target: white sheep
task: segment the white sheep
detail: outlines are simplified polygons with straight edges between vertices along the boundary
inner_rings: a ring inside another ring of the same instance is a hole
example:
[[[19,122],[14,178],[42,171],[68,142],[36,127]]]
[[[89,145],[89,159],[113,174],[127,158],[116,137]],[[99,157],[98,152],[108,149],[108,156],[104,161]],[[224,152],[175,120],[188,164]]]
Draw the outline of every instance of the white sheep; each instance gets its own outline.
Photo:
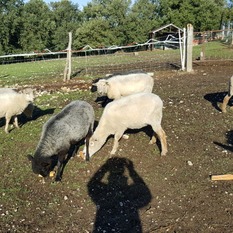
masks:
[[[18,92],[15,90],[11,88],[0,88],[0,118],[5,117],[6,121],[5,128],[5,132],[8,133],[8,128],[10,121],[13,116],[14,120],[14,123],[13,123],[15,127],[19,128],[18,123],[17,115],[19,115],[23,112],[25,112],[25,115],[31,117],[33,109],[33,105],[32,103],[34,99],[33,90],[28,88],[28,89],[23,90],[22,92]]]
[[[129,72],[125,73],[115,74],[109,76],[105,79],[100,79],[96,82],[93,82],[91,90],[94,91],[96,90],[98,93],[102,95],[106,95],[109,99],[114,99],[112,100],[118,99],[125,96],[142,92],[151,93],[154,85],[154,80],[149,74],[142,72]]]
[[[152,127],[155,135],[153,135],[150,141],[150,145],[156,142],[155,134],[156,134],[161,142],[161,155],[165,155],[167,152],[167,147],[166,136],[164,131],[161,126],[162,116],[163,103],[159,96],[151,93],[137,93],[114,101],[108,104],[105,108],[101,117],[98,125],[90,139],[89,154],[90,157],[98,151],[104,144],[109,135],[114,135],[114,144],[112,149],[111,154],[115,154],[118,146],[118,142],[127,128],[134,129],[138,129],[148,125]],[[86,148],[84,147],[83,153],[85,158]]]
[[[229,86],[227,95],[224,97],[222,105],[220,107],[223,113],[226,113],[226,107],[229,101],[233,95],[233,75],[231,78],[230,76],[229,82]]]
[[[62,111],[56,115],[52,117],[44,124],[40,140],[38,144],[35,152],[33,157],[29,155],[28,157],[32,164],[32,169],[34,173],[42,175],[44,177],[48,176],[51,171],[52,171],[57,164],[57,171],[55,179],[56,181],[60,181],[62,176],[63,170],[65,165],[68,161],[69,157],[69,153],[73,145],[77,146],[81,140],[86,139],[86,144],[88,149],[88,142],[91,135],[93,131],[94,121],[95,119],[94,110],[92,106],[86,102],[77,100],[78,101],[73,101],[65,107],[64,107]],[[86,159],[87,161],[89,159],[87,154]]]

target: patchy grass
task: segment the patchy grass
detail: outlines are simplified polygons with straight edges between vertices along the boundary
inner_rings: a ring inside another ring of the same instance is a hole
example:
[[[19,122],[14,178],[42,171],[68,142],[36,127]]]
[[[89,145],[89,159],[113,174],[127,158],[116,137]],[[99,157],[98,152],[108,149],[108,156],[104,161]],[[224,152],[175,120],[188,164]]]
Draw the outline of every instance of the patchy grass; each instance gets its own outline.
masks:
[[[159,95],[164,101],[164,112],[162,125],[167,135],[168,145],[168,156],[160,157],[159,145],[148,145],[149,139],[145,132],[131,132],[128,140],[121,139],[117,154],[111,157],[109,153],[112,147],[113,139],[109,139],[101,150],[88,163],[77,157],[71,159],[65,169],[62,182],[56,183],[49,177],[43,185],[38,176],[32,173],[31,166],[27,158],[27,154],[33,154],[39,140],[43,124],[69,102],[75,99],[84,99],[94,107],[97,121],[103,110],[95,101],[96,94],[90,93],[88,87],[90,80],[86,78],[85,85],[76,81],[67,92],[64,82],[53,82],[53,77],[46,80],[47,86],[38,86],[39,80],[28,84],[24,78],[18,82],[24,85],[35,85],[38,96],[35,102],[36,108],[33,119],[19,118],[22,124],[20,129],[12,129],[8,135],[3,130],[4,121],[0,125],[0,178],[0,228],[2,232],[78,232],[83,233],[92,232],[95,227],[103,228],[107,226],[107,233],[115,229],[106,223],[113,221],[117,224],[113,227],[123,227],[128,230],[117,232],[129,232],[136,226],[141,226],[143,232],[198,232],[202,233],[217,232],[232,233],[232,207],[233,186],[231,181],[212,182],[208,176],[212,174],[233,173],[232,140],[232,127],[233,115],[228,106],[226,114],[221,113],[215,106],[221,102],[228,89],[228,80],[233,72],[232,66],[226,63],[209,63],[204,66],[200,64],[194,67],[194,72],[190,74],[176,71],[157,72],[154,77],[155,81],[153,92]],[[126,169],[122,175],[118,173],[119,164]],[[103,167],[110,164],[107,171],[102,175]],[[96,179],[103,175],[103,181]]]

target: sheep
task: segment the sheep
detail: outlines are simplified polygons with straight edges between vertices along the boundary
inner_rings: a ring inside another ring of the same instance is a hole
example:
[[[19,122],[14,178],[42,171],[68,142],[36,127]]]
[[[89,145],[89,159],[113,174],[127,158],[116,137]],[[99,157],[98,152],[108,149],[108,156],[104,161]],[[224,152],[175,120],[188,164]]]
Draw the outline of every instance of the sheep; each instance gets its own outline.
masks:
[[[86,148],[88,148],[89,137],[90,137],[93,131],[95,116],[93,108],[89,103],[80,100],[76,100],[68,104],[61,112],[56,115],[52,117],[44,124],[41,136],[39,142],[35,151],[34,156],[28,155],[28,159],[30,160],[32,165],[32,169],[34,173],[39,174],[44,177],[48,176],[49,174],[55,167],[57,164],[57,170],[56,174],[55,181],[60,181],[61,179],[65,164],[67,163],[69,158],[69,154],[73,146],[78,146],[84,138],[86,141]],[[88,154],[87,152],[86,160],[89,160]]]
[[[5,132],[9,134],[8,128],[10,121],[12,117],[14,118],[14,122],[13,123],[16,128],[19,128],[18,123],[17,115],[20,115],[23,111],[27,117],[31,117],[32,116],[33,108],[33,104],[34,97],[33,90],[29,88],[22,91],[23,92],[18,92],[15,90],[11,88],[0,88],[0,118],[5,117],[6,121],[5,128]]]
[[[233,75],[229,80],[229,85],[228,94],[224,97],[222,105],[220,107],[223,113],[226,113],[226,107],[230,99],[233,95]]]
[[[134,71],[135,72],[131,72],[115,74],[109,76],[105,79],[103,79],[95,80],[92,84],[91,90],[92,92],[96,90],[99,94],[104,95],[105,95],[110,99],[116,100],[117,99],[121,98],[121,97],[142,92],[151,93],[154,85],[154,81],[153,79],[149,74],[139,71],[138,72]]]
[[[22,91],[12,88],[0,88],[0,96],[1,94],[10,93],[22,93],[27,94],[25,93],[29,94],[34,91],[30,88],[28,88],[21,90]],[[34,107],[33,103],[31,103],[24,109],[23,113],[27,116],[25,117],[32,118],[33,114]]]
[[[124,97],[118,100],[113,101],[106,106],[101,117],[98,125],[90,139],[89,144],[89,155],[90,157],[98,151],[104,144],[109,135],[114,135],[114,143],[110,154],[115,154],[117,150],[118,146],[118,142],[127,128],[134,129],[139,129],[145,126],[149,125],[152,127],[154,134],[150,140],[150,144],[156,143],[155,133],[161,142],[161,155],[166,155],[167,151],[167,146],[166,135],[161,125],[162,117],[162,113],[163,103],[160,97],[152,93],[138,93]],[[84,157],[87,152],[84,146],[83,153]]]

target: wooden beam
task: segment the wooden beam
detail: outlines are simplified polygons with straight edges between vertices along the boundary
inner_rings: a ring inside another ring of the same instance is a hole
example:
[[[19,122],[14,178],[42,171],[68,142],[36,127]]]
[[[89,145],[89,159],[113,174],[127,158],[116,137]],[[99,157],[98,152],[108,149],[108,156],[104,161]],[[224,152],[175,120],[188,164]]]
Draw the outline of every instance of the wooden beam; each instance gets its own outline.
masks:
[[[222,180],[233,180],[233,174],[226,174],[222,175],[213,175],[211,176],[211,180],[215,181]]]

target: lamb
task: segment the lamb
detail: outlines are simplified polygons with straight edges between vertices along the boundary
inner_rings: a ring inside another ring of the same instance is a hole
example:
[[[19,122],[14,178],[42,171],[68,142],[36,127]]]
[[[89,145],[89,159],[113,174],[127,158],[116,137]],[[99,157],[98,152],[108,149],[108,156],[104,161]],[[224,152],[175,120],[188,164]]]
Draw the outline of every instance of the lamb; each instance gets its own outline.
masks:
[[[228,94],[224,97],[223,102],[220,108],[221,108],[222,112],[225,113],[226,113],[226,107],[230,99],[233,95],[233,76],[232,76],[229,81],[229,85]]]
[[[57,164],[57,171],[55,181],[59,181],[61,180],[64,167],[68,161],[70,152],[73,146],[78,146],[84,138],[86,141],[86,147],[88,152],[88,145],[90,136],[92,135],[95,117],[94,111],[92,106],[88,103],[80,100],[76,100],[67,105],[61,112],[56,115],[52,117],[44,124],[41,136],[35,152],[33,156],[29,155],[28,158],[32,164],[32,169],[34,173],[42,175],[44,177],[48,176],[49,174],[55,167]],[[87,152],[86,160],[90,160]]]
[[[160,97],[152,93],[138,93],[124,97],[118,100],[113,101],[106,106],[101,117],[98,125],[96,129],[90,139],[89,146],[89,155],[90,157],[98,151],[104,144],[109,135],[114,135],[114,142],[111,154],[115,154],[117,150],[119,142],[118,142],[127,128],[134,129],[139,129],[145,126],[149,125],[152,127],[154,134],[150,141],[150,145],[156,142],[155,133],[161,142],[161,155],[166,155],[167,149],[166,135],[161,125],[162,117],[162,113],[163,103]],[[83,152],[84,157],[87,152],[85,146]]]
[[[148,74],[140,71],[141,72],[137,72],[133,71],[135,72],[131,72],[115,74],[108,76],[107,79],[100,79],[96,81],[95,80],[92,84],[91,92],[97,90],[98,93],[102,95],[106,95],[109,99],[113,99],[113,100],[121,98],[121,97],[142,92],[151,93],[154,85],[154,81],[152,77]]]
[[[6,121],[5,128],[5,132],[9,134],[8,128],[10,121],[13,116],[14,120],[14,123],[13,123],[16,128],[19,128],[17,116],[24,112],[27,117],[31,117],[32,116],[33,108],[33,103],[32,105],[34,98],[33,90],[28,88],[28,89],[23,90],[21,93],[11,88],[0,88],[0,118],[5,117]]]

